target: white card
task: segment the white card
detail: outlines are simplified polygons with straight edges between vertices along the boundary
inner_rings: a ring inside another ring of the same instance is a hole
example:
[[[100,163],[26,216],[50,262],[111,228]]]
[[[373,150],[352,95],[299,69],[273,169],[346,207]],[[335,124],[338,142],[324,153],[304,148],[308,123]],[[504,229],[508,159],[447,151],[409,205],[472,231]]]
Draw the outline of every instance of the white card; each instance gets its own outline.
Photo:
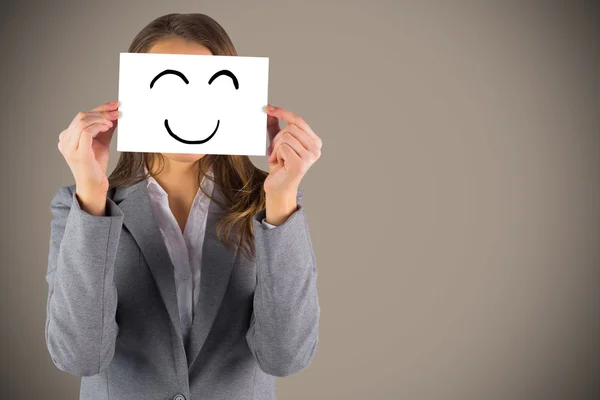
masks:
[[[118,107],[121,113],[118,121],[117,136],[117,151],[127,152],[182,153],[244,155],[266,155],[267,143],[267,115],[264,109],[268,101],[268,74],[269,58],[262,57],[140,53],[120,53]]]

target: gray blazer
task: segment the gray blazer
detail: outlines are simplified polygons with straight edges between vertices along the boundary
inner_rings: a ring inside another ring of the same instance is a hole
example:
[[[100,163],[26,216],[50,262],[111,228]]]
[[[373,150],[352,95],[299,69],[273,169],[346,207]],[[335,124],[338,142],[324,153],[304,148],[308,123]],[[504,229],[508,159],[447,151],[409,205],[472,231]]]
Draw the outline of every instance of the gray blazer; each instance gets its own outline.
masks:
[[[267,212],[263,208],[253,219],[257,259],[251,261],[239,251],[230,250],[217,239],[215,227],[220,209],[216,202],[210,201],[202,259],[200,295],[188,343],[183,342],[177,304],[172,264],[167,249],[153,215],[145,180],[130,187],[111,189],[107,195],[107,216],[93,216],[82,210],[75,195],[75,185],[61,187],[51,202],[52,216],[48,265],[46,279],[49,285],[45,334],[47,347],[55,365],[61,370],[81,377],[80,399],[154,399],[158,400],[221,399],[267,400],[276,398],[275,378],[295,374],[309,365],[317,346],[320,311],[316,284],[317,274],[315,258],[304,209],[300,202],[303,193],[298,189],[298,208],[283,224],[271,229],[264,228],[260,222]],[[213,196],[224,198],[216,185]]]

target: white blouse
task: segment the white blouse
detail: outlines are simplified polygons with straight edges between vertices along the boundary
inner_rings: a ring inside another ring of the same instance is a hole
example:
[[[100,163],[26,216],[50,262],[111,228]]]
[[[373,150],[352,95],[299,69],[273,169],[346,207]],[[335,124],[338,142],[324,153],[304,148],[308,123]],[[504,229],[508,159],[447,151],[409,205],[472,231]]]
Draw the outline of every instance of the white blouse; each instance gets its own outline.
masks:
[[[183,234],[169,206],[168,195],[160,185],[153,177],[146,178],[148,193],[150,198],[155,219],[164,239],[174,267],[174,276],[178,306],[184,342],[188,339],[195,308],[199,298],[200,279],[202,252],[206,226],[206,219],[210,200],[199,188],[193,202]],[[209,179],[203,178],[201,185],[212,195],[215,184]],[[262,219],[263,226],[269,229],[276,227]],[[212,176],[212,169],[207,173]],[[144,172],[148,172],[145,167]]]

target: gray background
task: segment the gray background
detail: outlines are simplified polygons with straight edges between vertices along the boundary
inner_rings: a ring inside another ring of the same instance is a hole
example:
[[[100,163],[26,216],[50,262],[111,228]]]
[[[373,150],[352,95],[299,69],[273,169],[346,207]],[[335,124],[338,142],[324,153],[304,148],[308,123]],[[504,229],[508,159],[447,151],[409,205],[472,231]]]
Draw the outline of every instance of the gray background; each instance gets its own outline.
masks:
[[[138,31],[153,18],[171,12],[201,12],[212,16],[226,28],[241,55],[270,57],[269,101],[300,114],[323,140],[323,155],[303,179],[304,200],[317,257],[322,318],[318,351],[308,370],[277,382],[280,399],[600,399],[600,153],[598,9],[590,3],[515,1],[253,1],[189,1],[3,2],[0,14],[1,68],[2,273],[1,286],[2,398],[32,399],[77,398],[80,380],[56,369],[46,350],[44,336],[51,198],[61,186],[73,184],[72,175],[55,144],[75,114],[117,97],[118,57]],[[109,170],[113,169],[118,155],[114,139]],[[252,158],[259,167],[268,169],[264,157]]]

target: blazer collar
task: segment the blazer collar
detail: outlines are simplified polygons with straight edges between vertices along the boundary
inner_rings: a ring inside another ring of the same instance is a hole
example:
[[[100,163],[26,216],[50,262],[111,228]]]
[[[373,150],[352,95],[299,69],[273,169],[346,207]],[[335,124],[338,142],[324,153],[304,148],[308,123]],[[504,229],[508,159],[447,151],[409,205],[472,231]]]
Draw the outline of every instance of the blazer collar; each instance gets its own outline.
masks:
[[[125,188],[116,188],[112,199],[124,213],[124,224],[137,242],[155,280],[163,302],[166,308],[175,332],[177,344],[187,355],[188,374],[191,369],[210,331],[225,293],[238,251],[229,249],[217,238],[216,225],[224,210],[214,201],[210,201],[207,217],[205,236],[203,245],[199,299],[195,311],[188,342],[183,343],[174,276],[174,268],[165,243],[154,217],[146,179],[133,185]],[[224,197],[216,183],[212,195],[222,202]]]

